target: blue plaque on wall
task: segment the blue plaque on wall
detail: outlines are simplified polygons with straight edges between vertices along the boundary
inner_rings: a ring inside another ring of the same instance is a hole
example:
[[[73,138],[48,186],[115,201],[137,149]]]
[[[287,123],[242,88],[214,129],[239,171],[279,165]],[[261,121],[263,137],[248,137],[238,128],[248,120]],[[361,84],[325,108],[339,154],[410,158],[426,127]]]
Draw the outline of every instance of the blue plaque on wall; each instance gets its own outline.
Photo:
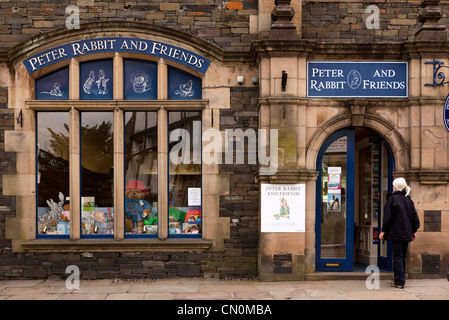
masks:
[[[327,97],[362,97],[366,98],[370,97],[385,98],[408,98],[408,66],[407,62],[387,62],[389,61],[369,62],[333,61],[322,62],[308,61],[307,86],[307,97]]]
[[[157,100],[157,64],[154,62],[150,62],[142,60],[136,60],[124,59],[124,100]]]
[[[188,73],[181,70],[170,67],[168,69],[168,99],[177,100],[187,100],[202,99],[202,80],[194,75]]]
[[[39,100],[69,100],[69,71],[68,67],[67,67],[51,73],[40,78],[36,80],[35,89],[35,98]]]
[[[113,60],[97,60],[95,61],[87,62],[80,64],[80,94],[81,100],[113,100]]]

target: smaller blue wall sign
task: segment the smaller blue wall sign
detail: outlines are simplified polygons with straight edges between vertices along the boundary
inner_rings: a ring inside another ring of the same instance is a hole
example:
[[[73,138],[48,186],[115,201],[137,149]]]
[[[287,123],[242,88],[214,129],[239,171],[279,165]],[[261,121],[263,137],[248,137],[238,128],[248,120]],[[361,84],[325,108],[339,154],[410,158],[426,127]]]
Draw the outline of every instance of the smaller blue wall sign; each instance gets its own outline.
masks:
[[[308,97],[336,97],[355,97],[370,98],[374,97],[385,98],[408,98],[408,67],[407,62],[350,62],[346,61],[320,62],[308,62],[307,79],[307,93]]]
[[[445,102],[444,108],[444,112],[443,117],[445,126],[448,132],[449,132],[449,95],[448,95]]]

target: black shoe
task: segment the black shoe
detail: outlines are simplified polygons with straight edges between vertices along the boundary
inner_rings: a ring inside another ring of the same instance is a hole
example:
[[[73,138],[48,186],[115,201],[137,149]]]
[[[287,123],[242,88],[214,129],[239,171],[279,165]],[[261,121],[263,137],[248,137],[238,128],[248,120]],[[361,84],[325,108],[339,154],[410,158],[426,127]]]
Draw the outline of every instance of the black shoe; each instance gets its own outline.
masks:
[[[391,286],[394,287],[401,289],[404,289],[404,285],[400,285],[392,283]]]

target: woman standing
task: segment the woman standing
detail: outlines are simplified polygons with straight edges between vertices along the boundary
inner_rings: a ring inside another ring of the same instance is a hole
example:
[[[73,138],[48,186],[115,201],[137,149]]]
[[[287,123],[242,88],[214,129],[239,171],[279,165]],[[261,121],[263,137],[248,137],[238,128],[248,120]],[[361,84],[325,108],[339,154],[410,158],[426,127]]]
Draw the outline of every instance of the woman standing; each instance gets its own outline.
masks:
[[[407,184],[404,178],[398,178],[393,181],[393,193],[388,195],[384,210],[384,215],[382,231],[379,237],[382,240],[388,240],[392,242],[393,264],[394,278],[392,286],[403,289],[405,284],[406,256],[409,242],[416,239],[416,232],[420,226],[419,218],[413,202],[410,198],[410,193],[411,189]]]

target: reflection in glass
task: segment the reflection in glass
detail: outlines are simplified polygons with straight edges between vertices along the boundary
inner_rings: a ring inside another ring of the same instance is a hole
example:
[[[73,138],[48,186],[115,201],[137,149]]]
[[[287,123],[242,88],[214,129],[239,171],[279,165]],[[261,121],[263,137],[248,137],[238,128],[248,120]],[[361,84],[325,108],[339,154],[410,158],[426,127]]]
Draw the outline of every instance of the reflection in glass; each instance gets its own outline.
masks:
[[[37,218],[37,231],[38,235],[70,235],[69,223],[70,219],[69,198],[69,112],[37,112],[37,190],[38,207]]]
[[[126,177],[125,186],[125,225],[126,235],[134,235],[157,236],[158,229],[157,200],[158,202],[157,175],[157,112],[125,112],[125,173]]]
[[[114,229],[114,211],[113,205],[114,201],[113,186],[113,112],[83,112],[81,115],[81,202],[82,211],[81,218],[81,235],[108,236],[113,235]]]
[[[346,188],[347,166],[347,158],[346,154],[347,146],[347,137],[342,137],[330,145],[323,157],[322,164],[322,196],[321,239],[321,258],[346,258]]]
[[[193,112],[169,112],[168,116],[169,124],[169,188],[168,192],[169,208],[169,236],[201,236],[202,229],[201,172],[201,111],[195,111]]]

